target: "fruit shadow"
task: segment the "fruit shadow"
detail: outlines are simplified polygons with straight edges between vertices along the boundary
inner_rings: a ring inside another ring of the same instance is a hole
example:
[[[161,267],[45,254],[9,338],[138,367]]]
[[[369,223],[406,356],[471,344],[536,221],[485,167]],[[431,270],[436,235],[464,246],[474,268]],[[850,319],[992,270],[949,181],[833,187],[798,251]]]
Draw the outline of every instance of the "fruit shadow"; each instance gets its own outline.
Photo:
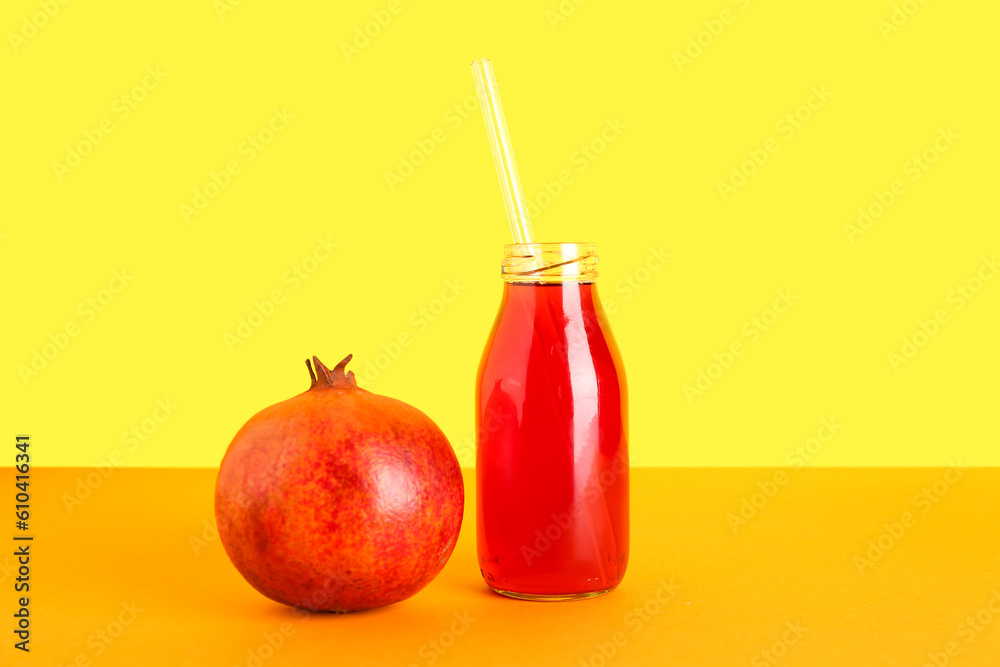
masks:
[[[350,618],[357,617],[373,618],[385,614],[396,613],[401,607],[412,611],[421,606],[420,602],[427,599],[426,595],[430,592],[432,597],[444,594],[449,597],[457,595],[462,598],[480,600],[478,601],[505,599],[502,595],[495,593],[480,581],[449,581],[431,584],[436,588],[433,592],[426,590],[419,592],[409,599],[381,607],[364,610],[342,612],[332,611],[314,611],[277,604],[269,611],[269,615],[280,621],[302,619]]]
[[[310,610],[278,604],[277,609],[272,610],[272,614],[279,620],[289,620],[339,618],[362,617],[375,617],[388,612],[393,605],[389,605],[381,607],[370,609],[351,611],[336,611]]]

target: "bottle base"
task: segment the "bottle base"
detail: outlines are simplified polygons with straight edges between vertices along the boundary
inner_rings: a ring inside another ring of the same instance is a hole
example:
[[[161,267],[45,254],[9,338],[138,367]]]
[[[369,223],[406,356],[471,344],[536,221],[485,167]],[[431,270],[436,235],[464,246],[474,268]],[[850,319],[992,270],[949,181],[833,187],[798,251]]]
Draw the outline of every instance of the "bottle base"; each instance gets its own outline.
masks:
[[[534,594],[503,590],[491,587],[494,592],[511,598],[530,601],[553,602],[580,600],[594,598],[610,592],[614,587],[601,590],[578,593],[560,594]]]

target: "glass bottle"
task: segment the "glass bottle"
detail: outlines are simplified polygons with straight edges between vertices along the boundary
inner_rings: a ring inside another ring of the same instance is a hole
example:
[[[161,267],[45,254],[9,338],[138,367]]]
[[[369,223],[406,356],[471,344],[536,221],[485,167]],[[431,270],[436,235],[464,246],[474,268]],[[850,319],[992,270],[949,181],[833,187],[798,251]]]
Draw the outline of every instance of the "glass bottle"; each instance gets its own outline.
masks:
[[[629,525],[627,398],[624,368],[596,289],[596,251],[593,243],[506,244],[502,269],[504,284],[500,308],[480,362],[476,387],[477,469],[477,541],[480,569],[486,583],[498,593],[522,599],[555,600],[594,597],[617,587],[624,575],[628,561]]]

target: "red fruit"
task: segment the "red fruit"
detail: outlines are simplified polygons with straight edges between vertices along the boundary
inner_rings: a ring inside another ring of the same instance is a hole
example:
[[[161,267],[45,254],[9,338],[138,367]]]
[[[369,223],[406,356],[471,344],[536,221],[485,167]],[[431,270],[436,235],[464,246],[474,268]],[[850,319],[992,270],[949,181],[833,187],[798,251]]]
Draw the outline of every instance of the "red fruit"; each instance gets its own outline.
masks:
[[[331,371],[313,356],[318,378],[307,361],[313,385],[306,392],[258,412],[238,431],[222,462],[216,485],[215,508],[219,536],[233,564],[252,586],[272,600],[307,609],[344,612],[379,607],[406,599],[422,589],[440,572],[454,548],[462,521],[464,489],[458,460],[443,433],[425,414],[403,402],[358,388],[352,372],[344,374],[350,355]]]

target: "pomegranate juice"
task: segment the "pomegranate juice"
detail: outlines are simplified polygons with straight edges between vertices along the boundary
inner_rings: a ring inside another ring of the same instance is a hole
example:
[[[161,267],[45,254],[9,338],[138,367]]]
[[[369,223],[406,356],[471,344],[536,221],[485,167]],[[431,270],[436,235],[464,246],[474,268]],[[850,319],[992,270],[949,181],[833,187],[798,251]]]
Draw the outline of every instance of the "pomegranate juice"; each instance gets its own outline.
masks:
[[[479,564],[486,583],[498,592],[531,599],[563,599],[594,596],[617,586],[626,571],[629,539],[628,504],[627,401],[623,366],[593,282],[569,281],[558,283],[505,283],[501,305],[479,367],[476,390],[477,416],[477,528]]]

